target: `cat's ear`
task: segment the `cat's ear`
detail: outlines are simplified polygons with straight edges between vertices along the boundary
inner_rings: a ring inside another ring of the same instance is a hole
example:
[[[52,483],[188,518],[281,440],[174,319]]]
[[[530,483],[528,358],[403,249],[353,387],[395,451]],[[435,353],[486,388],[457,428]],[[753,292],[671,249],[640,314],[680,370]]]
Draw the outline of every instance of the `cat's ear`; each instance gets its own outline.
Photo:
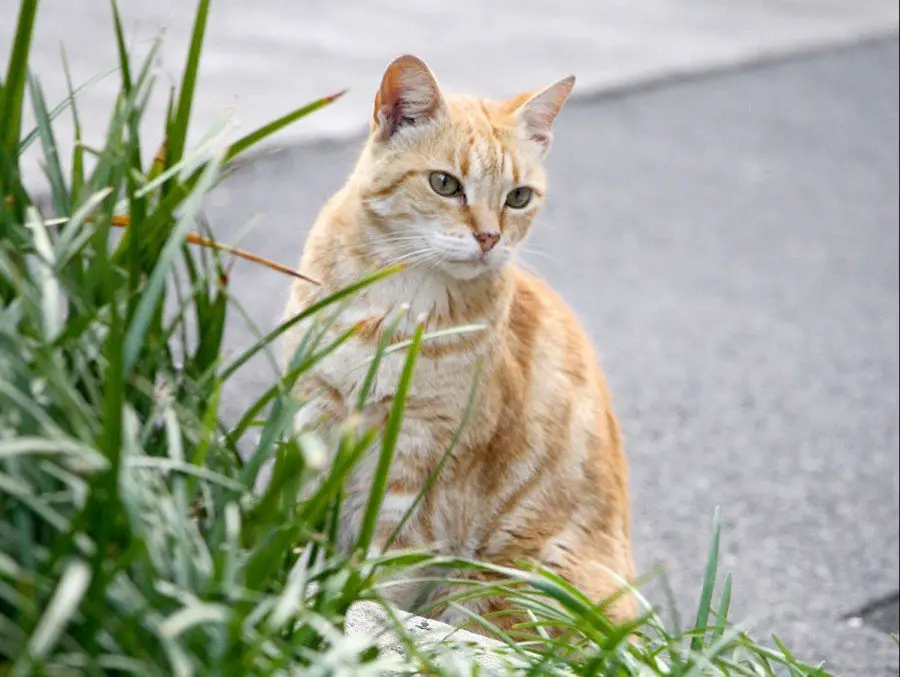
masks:
[[[443,110],[445,105],[436,79],[426,64],[417,57],[410,55],[403,55],[394,60],[387,68],[383,76],[381,85],[375,99],[373,119],[373,132],[381,141],[386,141],[403,128],[428,122],[436,118]]]
[[[552,138],[552,125],[571,92],[575,82],[575,76],[569,76],[547,87],[526,99],[517,109],[515,114],[520,128],[529,139],[539,144],[545,153],[549,149]]]

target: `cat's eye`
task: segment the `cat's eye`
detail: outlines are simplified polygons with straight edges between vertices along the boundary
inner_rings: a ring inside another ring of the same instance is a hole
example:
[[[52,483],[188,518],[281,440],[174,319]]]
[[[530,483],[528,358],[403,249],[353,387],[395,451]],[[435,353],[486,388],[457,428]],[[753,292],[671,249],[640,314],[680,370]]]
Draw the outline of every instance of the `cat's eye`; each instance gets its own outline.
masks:
[[[506,199],[506,205],[515,209],[521,209],[527,206],[531,201],[533,194],[532,188],[527,187],[518,187],[509,192]]]
[[[438,194],[445,197],[452,197],[462,194],[462,187],[460,181],[454,177],[443,172],[432,172],[429,177],[429,183],[433,190]]]

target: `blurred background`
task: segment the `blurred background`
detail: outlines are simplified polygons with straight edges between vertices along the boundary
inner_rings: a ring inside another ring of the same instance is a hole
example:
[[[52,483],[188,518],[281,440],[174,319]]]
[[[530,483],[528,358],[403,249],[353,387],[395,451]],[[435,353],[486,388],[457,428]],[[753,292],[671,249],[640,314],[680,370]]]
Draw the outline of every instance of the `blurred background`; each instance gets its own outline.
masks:
[[[309,2],[220,0],[212,4],[193,119],[193,132],[199,136],[229,108],[235,121],[246,132],[303,103],[348,88],[346,98],[326,114],[312,117],[277,137],[279,142],[354,134],[365,127],[378,81],[388,61],[408,51],[426,59],[446,89],[502,97],[576,73],[580,95],[683,74],[690,74],[890,33],[897,26],[898,8],[891,0],[662,0],[564,0],[552,3],[529,0],[458,0],[452,3],[415,3],[386,0]],[[63,42],[76,86],[116,66],[116,46],[110,38],[111,15],[107,1],[47,0],[41,4],[32,53],[34,67],[51,105],[67,93],[60,55]],[[146,52],[157,37],[164,36],[158,59],[159,105],[144,127],[152,138],[160,133],[166,92],[182,71],[196,3],[182,0],[126,1],[118,3],[130,45],[138,56]],[[79,96],[88,133],[102,134],[118,81],[114,75],[94,84]],[[18,0],[0,0],[0,15],[11,19],[0,23],[0,45],[7,44],[14,30]],[[35,153],[26,167],[38,170]]]
[[[735,573],[735,618],[745,618],[760,636],[777,631],[806,659],[826,659],[836,675],[897,675],[898,652],[888,633],[897,632],[900,567],[900,440],[898,436],[898,4],[890,0],[589,0],[425,3],[332,0],[322,3],[225,1],[213,3],[194,112],[195,139],[230,110],[238,135],[315,98],[349,87],[346,97],[277,136],[264,153],[232,175],[214,195],[206,214],[218,238],[292,266],[321,203],[341,185],[357,154],[383,68],[395,56],[410,51],[427,60],[446,89],[502,97],[576,73],[576,93],[556,123],[556,141],[550,157],[551,196],[523,259],[572,303],[594,337],[613,390],[630,454],[635,547],[642,572],[662,564],[681,609],[695,609],[714,506],[723,509],[723,568]],[[38,18],[32,62],[52,104],[66,95],[60,52],[62,35],[76,86],[115,66],[108,3],[45,0]],[[139,54],[164,30],[158,61],[158,106],[144,124],[148,146],[159,143],[166,89],[182,69],[194,2],[120,2],[127,35]],[[236,350],[276,322],[286,298],[288,281],[277,273],[238,262],[231,287],[250,319],[235,318],[228,341]],[[102,133],[118,75],[112,74],[79,95],[88,143]],[[232,412],[271,381],[271,365],[262,358],[229,394]],[[25,161],[26,181],[42,181],[36,154]],[[0,53],[6,53],[14,21],[0,24]],[[18,1],[0,0],[0,17],[14,17]],[[650,596],[665,601],[658,584]]]

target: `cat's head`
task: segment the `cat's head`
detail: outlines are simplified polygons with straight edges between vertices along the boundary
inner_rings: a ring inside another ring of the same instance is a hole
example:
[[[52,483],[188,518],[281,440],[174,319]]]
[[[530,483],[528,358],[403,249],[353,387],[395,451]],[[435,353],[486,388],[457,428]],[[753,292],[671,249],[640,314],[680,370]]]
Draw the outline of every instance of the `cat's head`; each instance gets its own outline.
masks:
[[[520,95],[508,101],[491,101],[470,97],[444,95],[429,68],[419,59],[409,55],[399,57],[388,66],[375,100],[370,137],[354,174],[370,230],[367,239],[380,260],[442,270],[459,279],[470,279],[506,263],[527,232],[545,197],[546,179],[543,163],[552,139],[551,126],[573,87],[575,77],[569,77],[536,92]]]

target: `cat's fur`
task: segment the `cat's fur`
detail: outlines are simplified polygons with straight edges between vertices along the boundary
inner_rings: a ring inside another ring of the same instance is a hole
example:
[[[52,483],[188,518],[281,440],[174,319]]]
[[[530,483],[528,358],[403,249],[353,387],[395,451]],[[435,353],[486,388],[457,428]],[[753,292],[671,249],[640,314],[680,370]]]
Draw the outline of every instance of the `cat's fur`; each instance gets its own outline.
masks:
[[[356,295],[328,330],[332,337],[358,324],[362,331],[318,366],[314,377],[305,381],[299,396],[310,399],[297,418],[300,429],[327,416],[340,420],[353,405],[365,366],[390,318],[404,302],[397,340],[410,337],[418,320],[430,331],[467,324],[484,324],[485,330],[426,343],[418,363],[378,528],[380,545],[409,507],[449,444],[467,404],[477,361],[481,363],[480,382],[472,414],[452,457],[401,533],[394,547],[417,547],[504,564],[526,559],[549,566],[598,601],[612,595],[633,577],[626,464],[619,429],[591,343],[571,310],[545,283],[514,266],[513,251],[527,233],[547,190],[543,160],[551,141],[551,125],[569,94],[575,78],[567,78],[541,91],[500,102],[443,94],[428,67],[415,57],[401,56],[388,67],[377,95],[370,137],[346,185],[326,204],[307,239],[300,270],[322,282],[320,287],[296,281],[285,313],[290,316],[371,271],[400,261],[408,267]],[[349,487],[340,531],[345,544],[358,532],[375,458],[363,460]],[[394,394],[405,354],[385,358],[370,398],[369,414],[383,417]],[[430,175],[437,170],[460,180],[464,194],[444,198],[430,184]],[[532,202],[520,210],[504,205],[509,192],[521,185],[533,189]],[[394,601],[407,609],[422,599],[414,585],[392,588]],[[634,600],[627,594],[611,607],[612,618],[623,621],[634,613]],[[291,356],[308,327],[301,324],[288,335],[286,351]],[[482,602],[478,611],[489,611],[497,602]],[[445,610],[443,620],[461,620]]]

